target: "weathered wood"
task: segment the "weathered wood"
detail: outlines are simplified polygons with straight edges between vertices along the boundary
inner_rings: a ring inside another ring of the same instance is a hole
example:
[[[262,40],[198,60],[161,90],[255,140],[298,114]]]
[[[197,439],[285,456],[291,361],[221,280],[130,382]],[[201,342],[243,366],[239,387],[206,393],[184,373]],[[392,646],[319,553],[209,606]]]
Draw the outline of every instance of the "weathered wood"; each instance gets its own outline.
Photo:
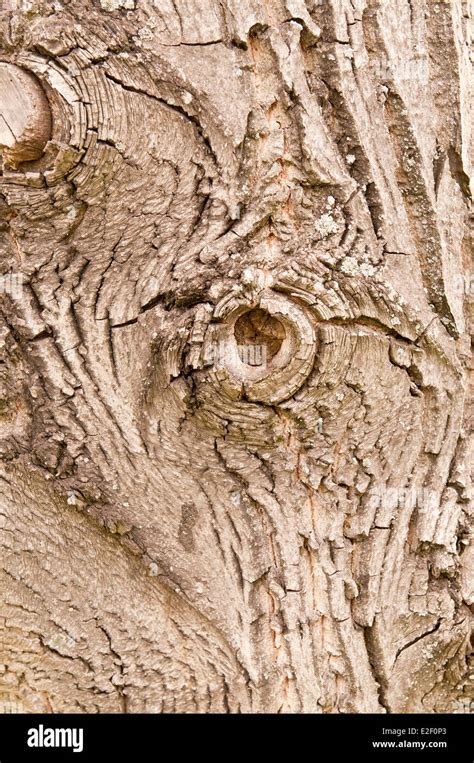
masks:
[[[42,156],[44,148],[51,135],[51,117],[48,102],[45,94],[36,80],[31,74],[18,67],[8,63],[0,62],[0,147],[6,162],[14,168],[23,162],[37,160]]]
[[[29,6],[8,2],[0,14],[1,82],[0,109],[16,138],[1,132],[0,249],[2,272],[0,396],[4,586],[1,697],[28,710],[107,712],[450,712],[472,695],[469,667],[472,593],[472,389],[470,385],[469,154],[471,125],[468,2],[420,0],[300,0],[167,2],[163,0],[78,0],[63,4],[44,1]]]

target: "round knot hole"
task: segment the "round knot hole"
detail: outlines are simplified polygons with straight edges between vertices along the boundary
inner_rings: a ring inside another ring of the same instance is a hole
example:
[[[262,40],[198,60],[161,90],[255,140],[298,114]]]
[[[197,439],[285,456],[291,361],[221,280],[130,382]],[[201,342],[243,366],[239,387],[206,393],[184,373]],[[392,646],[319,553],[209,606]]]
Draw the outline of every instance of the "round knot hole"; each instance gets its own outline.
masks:
[[[234,335],[237,343],[239,355],[241,362],[250,366],[265,366],[279,351],[286,336],[286,330],[282,323],[262,308],[255,308],[240,316],[234,325]]]

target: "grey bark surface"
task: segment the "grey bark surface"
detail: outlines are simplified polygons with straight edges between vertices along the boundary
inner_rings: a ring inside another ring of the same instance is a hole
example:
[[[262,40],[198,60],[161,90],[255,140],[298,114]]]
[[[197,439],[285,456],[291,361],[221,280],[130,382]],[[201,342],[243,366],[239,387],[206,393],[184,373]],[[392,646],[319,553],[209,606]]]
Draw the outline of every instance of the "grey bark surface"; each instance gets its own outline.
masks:
[[[2,568],[0,701],[18,703],[27,712],[450,712],[474,698],[469,661],[473,595],[472,507],[471,250],[469,244],[469,185],[472,115],[468,0],[31,0],[0,0],[0,339],[0,488]]]

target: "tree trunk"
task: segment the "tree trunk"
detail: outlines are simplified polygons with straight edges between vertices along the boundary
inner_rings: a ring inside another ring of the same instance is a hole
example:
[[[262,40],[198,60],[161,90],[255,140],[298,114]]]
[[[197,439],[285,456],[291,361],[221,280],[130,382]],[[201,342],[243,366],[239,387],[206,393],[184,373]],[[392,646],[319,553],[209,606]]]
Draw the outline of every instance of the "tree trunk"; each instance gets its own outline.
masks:
[[[469,547],[469,305],[473,295],[468,273],[469,67],[468,0],[0,0],[0,218],[2,349],[0,372],[2,550],[4,582],[1,699],[28,712],[451,712],[468,703],[473,554]]]

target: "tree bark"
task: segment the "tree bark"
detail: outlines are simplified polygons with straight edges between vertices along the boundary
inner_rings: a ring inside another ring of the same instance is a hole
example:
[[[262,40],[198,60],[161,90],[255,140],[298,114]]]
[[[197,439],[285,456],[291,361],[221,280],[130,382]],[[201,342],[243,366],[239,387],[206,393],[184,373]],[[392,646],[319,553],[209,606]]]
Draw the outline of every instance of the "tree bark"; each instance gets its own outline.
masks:
[[[1,345],[0,383],[3,633],[0,699],[30,712],[451,712],[473,699],[469,668],[472,593],[470,403],[469,151],[471,126],[468,0],[19,0],[0,0],[0,163]]]

